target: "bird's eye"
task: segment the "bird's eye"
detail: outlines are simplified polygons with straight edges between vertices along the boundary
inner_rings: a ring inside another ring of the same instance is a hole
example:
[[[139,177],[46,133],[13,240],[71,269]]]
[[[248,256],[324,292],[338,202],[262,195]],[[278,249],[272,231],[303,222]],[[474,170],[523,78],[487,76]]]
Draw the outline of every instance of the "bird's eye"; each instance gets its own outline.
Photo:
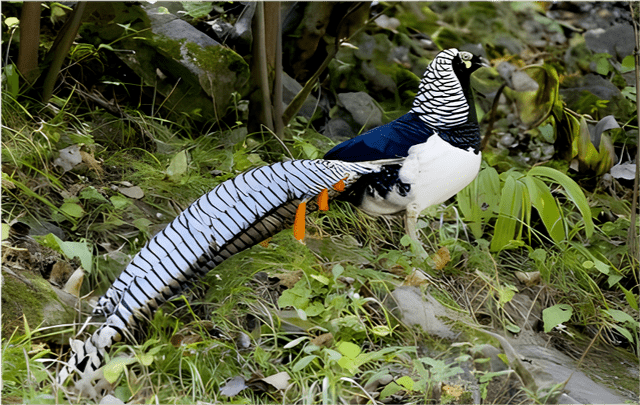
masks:
[[[461,51],[459,54],[460,58],[464,61],[471,61],[474,55],[469,52]]]

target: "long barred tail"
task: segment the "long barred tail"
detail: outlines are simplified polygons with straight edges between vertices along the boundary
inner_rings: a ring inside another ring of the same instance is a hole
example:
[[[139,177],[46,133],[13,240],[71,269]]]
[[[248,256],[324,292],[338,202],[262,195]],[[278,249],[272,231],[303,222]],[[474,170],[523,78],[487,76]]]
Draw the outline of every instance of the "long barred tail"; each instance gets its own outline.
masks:
[[[107,348],[146,319],[150,319],[159,305],[178,293],[229,257],[268,238],[292,223],[298,205],[309,200],[337,183],[344,182],[347,188],[362,175],[379,170],[380,164],[319,160],[294,160],[253,169],[221,184],[197,200],[170,223],[167,227],[152,238],[146,247],[141,250],[99,301],[94,313],[107,316],[105,323],[85,342],[77,340],[70,342],[74,353],[65,369],[60,372],[58,379],[62,384],[73,371],[79,373],[82,379],[93,379],[96,371],[101,367]],[[94,388],[76,385],[81,391],[90,392]]]

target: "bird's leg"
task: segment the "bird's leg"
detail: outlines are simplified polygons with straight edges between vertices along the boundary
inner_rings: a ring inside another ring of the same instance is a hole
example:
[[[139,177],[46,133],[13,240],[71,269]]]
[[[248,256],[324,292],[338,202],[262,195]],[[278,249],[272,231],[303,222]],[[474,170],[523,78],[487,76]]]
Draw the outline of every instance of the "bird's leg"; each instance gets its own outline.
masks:
[[[406,207],[405,216],[405,229],[407,233],[413,240],[418,241],[417,233],[416,228],[418,215],[420,214],[420,210],[417,203],[411,203]]]

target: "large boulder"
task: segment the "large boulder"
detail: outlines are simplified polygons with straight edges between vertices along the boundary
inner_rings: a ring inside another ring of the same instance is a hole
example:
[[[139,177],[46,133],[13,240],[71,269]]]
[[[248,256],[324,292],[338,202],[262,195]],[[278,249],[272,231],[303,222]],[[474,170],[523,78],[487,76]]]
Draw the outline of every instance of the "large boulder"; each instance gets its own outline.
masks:
[[[248,65],[243,58],[231,49],[217,42],[177,16],[176,5],[167,8],[165,3],[145,4],[141,6],[126,3],[118,4],[103,3],[105,10],[97,10],[106,15],[114,14],[109,24],[96,30],[104,42],[120,39],[117,43],[119,50],[116,55],[136,73],[142,78],[146,85],[153,87],[166,98],[159,100],[167,110],[179,114],[185,114],[195,121],[204,121],[221,118],[233,100],[233,93],[237,92],[243,95],[247,92],[250,74]],[[123,32],[118,28],[124,26],[137,31],[136,35],[123,36]],[[100,20],[97,25],[103,24]]]

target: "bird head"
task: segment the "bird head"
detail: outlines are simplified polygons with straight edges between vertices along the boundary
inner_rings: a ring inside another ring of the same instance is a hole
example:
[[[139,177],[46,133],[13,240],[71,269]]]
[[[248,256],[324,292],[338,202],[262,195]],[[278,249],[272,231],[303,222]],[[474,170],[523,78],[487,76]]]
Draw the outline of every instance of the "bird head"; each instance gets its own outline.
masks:
[[[471,53],[454,49],[447,49],[438,53],[426,69],[411,111],[419,115],[422,120],[435,128],[451,128],[475,119],[475,114],[470,85],[470,75],[481,67],[489,65],[484,59]]]

